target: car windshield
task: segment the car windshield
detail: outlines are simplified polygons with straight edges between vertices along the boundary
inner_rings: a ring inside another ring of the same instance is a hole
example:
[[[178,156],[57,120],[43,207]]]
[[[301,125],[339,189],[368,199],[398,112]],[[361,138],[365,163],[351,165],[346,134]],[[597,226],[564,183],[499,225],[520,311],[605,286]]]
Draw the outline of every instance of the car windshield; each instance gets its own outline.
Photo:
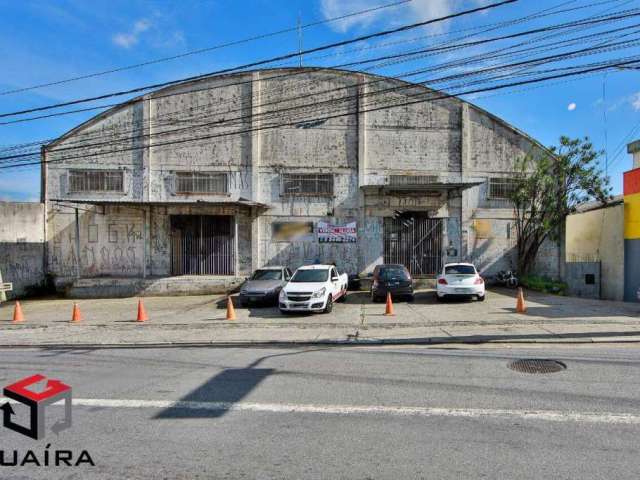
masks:
[[[380,279],[384,281],[393,280],[408,280],[409,278],[408,273],[404,269],[398,268],[388,268],[386,269],[381,269],[380,274]]]
[[[475,275],[476,273],[475,268],[471,265],[454,265],[445,267],[445,275]]]
[[[291,279],[291,282],[295,283],[316,282],[323,282],[327,281],[329,270],[327,269],[311,269],[307,270],[297,270]]]
[[[281,270],[256,270],[250,280],[282,280],[282,274]]]

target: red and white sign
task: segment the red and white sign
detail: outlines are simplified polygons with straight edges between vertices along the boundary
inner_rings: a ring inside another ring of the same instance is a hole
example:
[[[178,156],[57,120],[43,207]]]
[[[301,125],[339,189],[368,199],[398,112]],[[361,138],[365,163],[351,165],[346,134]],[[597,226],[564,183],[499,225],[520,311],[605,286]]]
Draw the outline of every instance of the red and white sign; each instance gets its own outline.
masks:
[[[351,222],[344,225],[336,225],[321,221],[320,220],[317,224],[318,239],[319,243],[353,243],[357,242],[357,222]]]

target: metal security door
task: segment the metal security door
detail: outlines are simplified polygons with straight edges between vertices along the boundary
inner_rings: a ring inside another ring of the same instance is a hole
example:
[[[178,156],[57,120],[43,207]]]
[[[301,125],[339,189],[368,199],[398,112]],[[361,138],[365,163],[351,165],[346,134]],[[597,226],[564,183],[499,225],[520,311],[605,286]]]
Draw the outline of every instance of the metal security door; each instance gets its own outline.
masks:
[[[188,215],[171,216],[171,261],[173,275],[234,275],[234,259],[233,216]]]
[[[405,265],[412,275],[434,275],[440,272],[442,265],[442,245],[443,219],[428,218],[426,214],[416,213],[403,213],[395,217],[384,219],[384,263],[393,263]]]

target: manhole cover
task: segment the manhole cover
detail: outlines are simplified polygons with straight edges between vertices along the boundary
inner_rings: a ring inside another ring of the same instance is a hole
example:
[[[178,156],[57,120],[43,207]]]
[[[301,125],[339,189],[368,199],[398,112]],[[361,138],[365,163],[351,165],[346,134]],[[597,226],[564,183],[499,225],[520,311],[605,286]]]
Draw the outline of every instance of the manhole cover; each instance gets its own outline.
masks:
[[[553,373],[561,371],[567,368],[565,364],[559,361],[544,359],[520,359],[509,363],[508,367],[513,370],[523,373],[538,374]]]

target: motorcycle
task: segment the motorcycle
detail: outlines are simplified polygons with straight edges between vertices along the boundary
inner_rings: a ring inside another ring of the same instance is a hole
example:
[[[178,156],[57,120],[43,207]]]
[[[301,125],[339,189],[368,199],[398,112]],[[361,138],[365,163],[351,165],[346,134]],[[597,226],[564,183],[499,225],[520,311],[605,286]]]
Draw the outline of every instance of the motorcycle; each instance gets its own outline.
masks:
[[[496,277],[496,282],[500,285],[510,288],[516,288],[518,285],[518,279],[513,271],[508,271],[502,270],[497,273]]]

